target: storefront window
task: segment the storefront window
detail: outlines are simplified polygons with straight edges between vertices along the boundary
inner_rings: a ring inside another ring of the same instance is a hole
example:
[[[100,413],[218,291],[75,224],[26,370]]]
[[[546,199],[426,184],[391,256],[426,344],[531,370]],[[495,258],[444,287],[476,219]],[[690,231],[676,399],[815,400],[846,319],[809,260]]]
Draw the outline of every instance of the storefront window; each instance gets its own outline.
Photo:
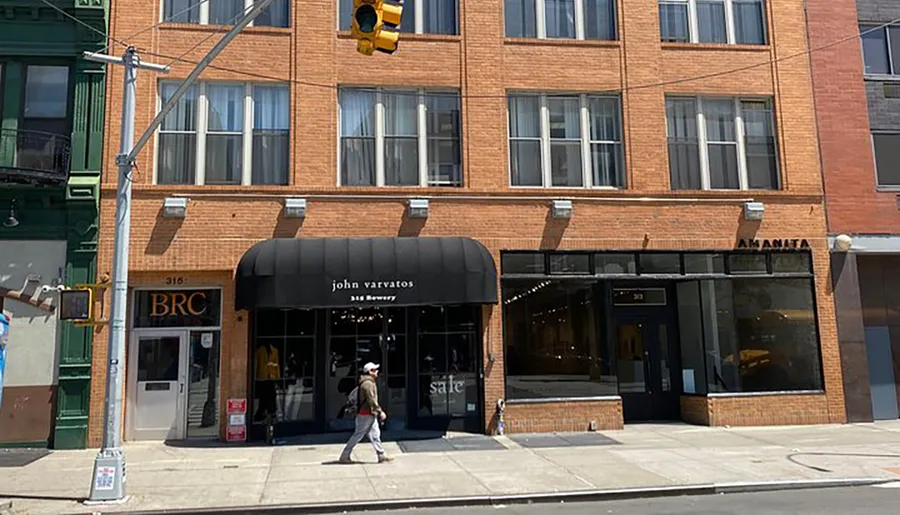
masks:
[[[419,392],[418,413],[420,417],[444,416],[455,417],[464,417],[477,411],[478,401],[478,390],[477,375],[480,343],[476,307],[471,306],[419,307],[418,320],[418,352]]]
[[[708,386],[710,392],[752,392],[818,390],[822,389],[822,377],[811,279],[733,279],[735,280],[699,281],[699,288],[703,313]]]
[[[678,316],[678,322],[680,333],[680,341],[682,372],[682,384],[683,392],[689,394],[707,394],[707,386],[704,353],[703,307],[701,302],[700,287],[700,281],[680,282],[677,286]],[[686,266],[688,261],[686,255]]]
[[[507,280],[503,285],[507,381],[506,394],[507,399],[571,398],[618,394],[617,383],[612,362],[613,354],[601,338],[600,310],[605,303],[596,284],[570,281],[537,281]]]
[[[256,347],[253,352],[254,366],[253,421],[260,424],[269,413],[278,421],[302,421],[315,419],[314,386],[315,364],[315,341],[316,321],[314,312],[306,310],[259,310],[255,313]]]

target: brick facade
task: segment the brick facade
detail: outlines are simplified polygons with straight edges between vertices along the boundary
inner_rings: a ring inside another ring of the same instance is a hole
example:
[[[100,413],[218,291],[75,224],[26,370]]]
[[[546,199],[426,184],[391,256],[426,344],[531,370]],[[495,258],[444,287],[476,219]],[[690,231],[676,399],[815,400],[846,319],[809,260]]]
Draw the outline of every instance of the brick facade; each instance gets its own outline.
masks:
[[[822,192],[808,61],[805,56],[726,75],[726,71],[806,49],[803,5],[789,2],[767,3],[771,45],[762,47],[660,44],[656,1],[619,1],[619,41],[607,42],[504,39],[502,1],[460,2],[460,36],[403,35],[398,53],[367,58],[356,53],[354,40],[334,30],[337,2],[294,1],[293,29],[249,28],[216,61],[217,66],[302,82],[292,86],[291,186],[153,186],[153,144],[140,154],[135,178],[130,262],[132,284],[155,284],[169,276],[185,277],[185,287],[216,283],[224,288],[222,398],[247,394],[247,312],[233,312],[232,274],[242,254],[254,243],[270,237],[465,235],[484,243],[498,264],[501,249],[733,249],[738,238],[806,238],[812,246],[826,394],[815,408],[817,417],[823,405],[831,422],[843,421],[843,397],[830,286]],[[337,188],[337,97],[334,87],[347,84],[460,88],[462,95],[463,188]],[[509,188],[506,91],[519,90],[605,92],[623,90],[623,116],[627,190],[517,189]],[[774,95],[782,191],[672,191],[669,186],[664,101],[665,93]],[[506,426],[510,430],[584,430],[594,418],[601,429],[621,426],[621,402],[540,405],[546,415],[532,415],[532,405],[509,405]],[[492,427],[496,400],[504,396],[502,307],[484,308],[485,422]],[[131,40],[137,47],[172,56],[182,54],[215,28],[168,24]],[[99,273],[110,272],[115,198],[114,152],[108,150],[102,192]],[[159,4],[121,0],[112,8],[112,36],[123,38],[160,20]],[[139,78],[136,127],[146,127],[154,115],[156,76],[142,71]],[[91,442],[96,445],[101,435],[103,368],[97,365],[92,400]],[[161,218],[162,198],[175,193],[190,196],[186,219]],[[300,221],[281,216],[281,196],[305,196],[310,202],[306,218]],[[431,208],[427,220],[404,217],[406,197],[431,196]],[[549,200],[562,197],[574,199],[572,220],[555,220],[548,215]],[[743,221],[742,204],[749,197],[766,203],[763,222]],[[229,71],[208,69],[204,80],[254,80]],[[168,79],[186,76],[192,67],[176,63]],[[121,81],[111,80],[107,89],[111,98],[121,98]],[[106,119],[119,120],[121,104],[110,101]],[[106,123],[109,142],[118,141],[118,123]],[[678,79],[723,72],[715,78],[674,83]],[[94,364],[106,361],[104,345],[94,348]],[[213,44],[209,42],[187,56],[196,60]]]

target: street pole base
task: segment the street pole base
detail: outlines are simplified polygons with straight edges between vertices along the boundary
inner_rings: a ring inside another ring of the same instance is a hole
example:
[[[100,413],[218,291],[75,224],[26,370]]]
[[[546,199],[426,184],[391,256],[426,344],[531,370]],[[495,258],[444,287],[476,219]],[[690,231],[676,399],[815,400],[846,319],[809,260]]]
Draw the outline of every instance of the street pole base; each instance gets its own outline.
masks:
[[[108,503],[119,503],[127,501],[125,493],[125,464],[124,453],[119,449],[102,450],[95,458],[91,487],[90,497],[85,503],[103,504]]]

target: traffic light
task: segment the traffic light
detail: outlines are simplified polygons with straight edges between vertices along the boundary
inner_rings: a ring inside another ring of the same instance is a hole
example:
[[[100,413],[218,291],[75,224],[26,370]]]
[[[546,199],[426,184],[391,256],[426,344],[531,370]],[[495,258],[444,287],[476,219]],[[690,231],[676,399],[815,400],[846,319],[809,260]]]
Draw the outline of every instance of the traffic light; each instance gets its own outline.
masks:
[[[352,35],[358,40],[357,50],[364,55],[372,55],[376,50],[391,54],[397,49],[399,38],[399,30],[403,7],[402,0],[397,2],[390,0],[354,0],[353,18],[351,27]]]
[[[93,290],[86,288],[81,288],[77,289],[67,289],[59,292],[59,316],[60,320],[67,320],[83,322],[93,319]]]

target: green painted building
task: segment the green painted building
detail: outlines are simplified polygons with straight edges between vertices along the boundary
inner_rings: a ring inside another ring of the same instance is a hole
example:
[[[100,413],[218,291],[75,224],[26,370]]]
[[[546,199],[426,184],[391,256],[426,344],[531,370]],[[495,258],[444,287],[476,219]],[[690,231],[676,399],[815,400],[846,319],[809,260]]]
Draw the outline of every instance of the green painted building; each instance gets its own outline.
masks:
[[[85,448],[87,441],[90,393],[92,330],[57,321],[58,286],[95,281],[97,255],[99,190],[104,124],[106,73],[105,66],[82,59],[83,51],[102,52],[107,39],[38,0],[0,0],[0,114],[0,309],[12,317],[0,412],[0,446],[36,446],[58,448]],[[50,0],[64,11],[102,32],[107,32],[107,0]]]

